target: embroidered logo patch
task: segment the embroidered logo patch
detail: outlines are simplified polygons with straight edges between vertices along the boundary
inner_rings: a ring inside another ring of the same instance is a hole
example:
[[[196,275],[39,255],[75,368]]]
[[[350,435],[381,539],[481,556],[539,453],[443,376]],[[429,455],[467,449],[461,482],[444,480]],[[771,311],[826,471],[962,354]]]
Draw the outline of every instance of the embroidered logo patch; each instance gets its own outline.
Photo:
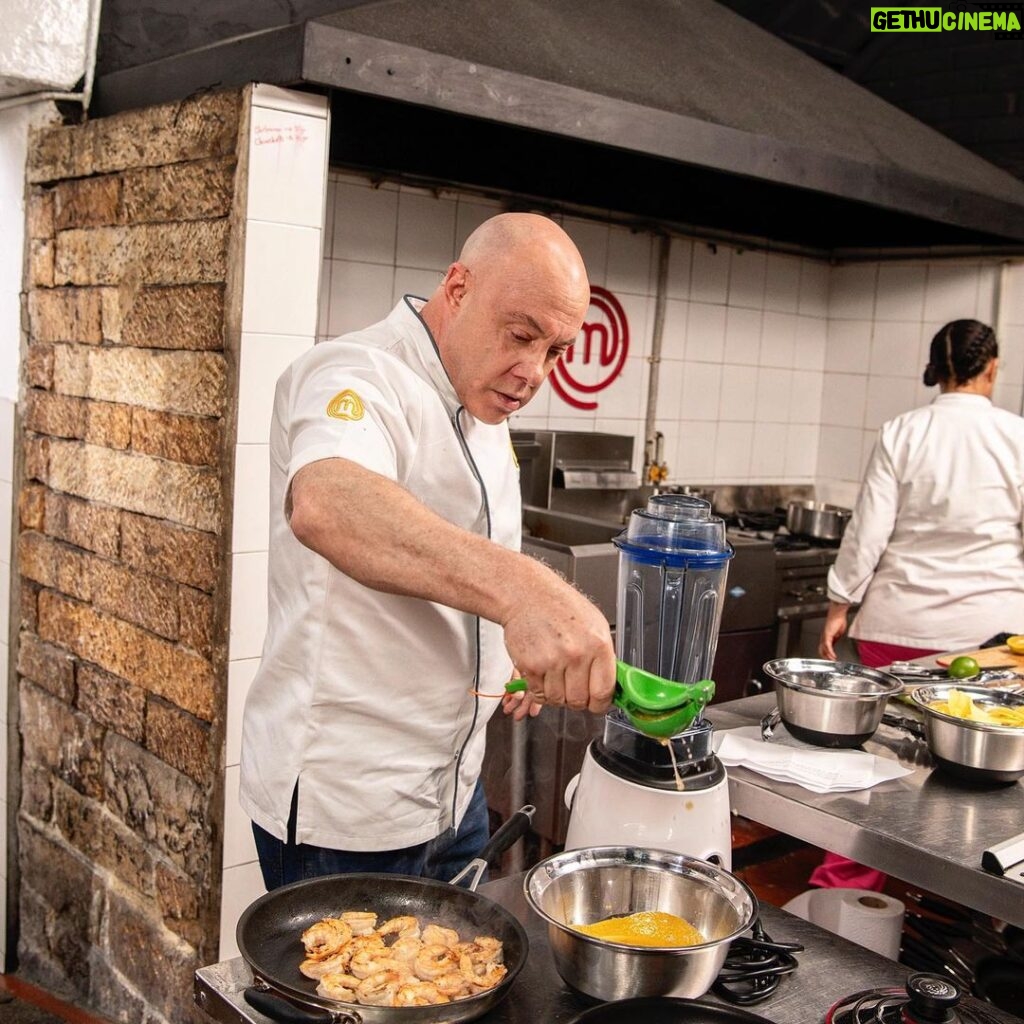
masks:
[[[329,402],[326,409],[327,415],[331,417],[344,420],[357,421],[363,418],[365,410],[363,403],[359,396],[349,388],[335,395]]]

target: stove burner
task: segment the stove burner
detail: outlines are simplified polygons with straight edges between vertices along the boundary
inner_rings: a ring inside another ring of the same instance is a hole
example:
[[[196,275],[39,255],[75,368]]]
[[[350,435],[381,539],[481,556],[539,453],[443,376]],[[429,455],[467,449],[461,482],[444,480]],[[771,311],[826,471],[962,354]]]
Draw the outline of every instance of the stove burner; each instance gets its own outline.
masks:
[[[757,919],[754,924],[751,938],[741,937],[733,941],[723,966],[712,987],[715,994],[728,1002],[739,1005],[756,1004],[768,998],[778,987],[782,976],[793,972],[798,965],[794,953],[803,951],[804,947],[798,943],[774,942]]]
[[[916,972],[907,979],[906,988],[881,988],[862,991],[841,999],[829,1009],[824,1024],[915,1024],[996,1024],[998,1018],[978,1006],[966,1007],[959,1005],[964,992],[960,987],[940,975]]]

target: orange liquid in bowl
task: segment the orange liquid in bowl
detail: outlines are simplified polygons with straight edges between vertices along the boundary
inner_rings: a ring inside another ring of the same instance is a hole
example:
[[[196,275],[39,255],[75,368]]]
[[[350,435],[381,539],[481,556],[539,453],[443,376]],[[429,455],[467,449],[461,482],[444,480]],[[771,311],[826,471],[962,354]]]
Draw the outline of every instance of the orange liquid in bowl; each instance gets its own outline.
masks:
[[[703,943],[705,939],[697,929],[683,918],[667,912],[657,911],[643,911],[620,917],[611,917],[592,924],[572,924],[573,929],[589,936],[618,944],[654,947],[685,947]]]

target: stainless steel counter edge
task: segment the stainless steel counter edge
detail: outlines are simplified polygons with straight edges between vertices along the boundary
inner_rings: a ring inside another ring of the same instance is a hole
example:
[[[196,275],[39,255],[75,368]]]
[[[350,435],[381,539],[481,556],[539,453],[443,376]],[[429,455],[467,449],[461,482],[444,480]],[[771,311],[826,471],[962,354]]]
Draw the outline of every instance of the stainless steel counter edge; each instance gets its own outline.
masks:
[[[744,768],[728,767],[731,808],[735,813],[824,849],[831,850],[994,917],[1024,927],[1024,887],[1017,881],[988,873],[981,868],[982,852],[995,841],[1019,833],[1024,816],[1024,786],[1020,783],[986,789],[932,779],[931,768],[909,763],[908,754],[922,755],[923,745],[884,725],[865,748],[881,756],[896,757],[914,770],[913,774],[868,790],[818,795],[795,784],[776,781]],[[775,703],[771,693],[709,707],[706,714],[717,730],[754,725]]]

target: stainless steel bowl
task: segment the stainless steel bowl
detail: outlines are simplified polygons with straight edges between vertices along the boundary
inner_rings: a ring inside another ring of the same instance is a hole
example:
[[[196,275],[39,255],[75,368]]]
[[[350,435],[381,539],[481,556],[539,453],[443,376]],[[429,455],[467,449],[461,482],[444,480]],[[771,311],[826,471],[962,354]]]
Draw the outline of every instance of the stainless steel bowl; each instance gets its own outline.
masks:
[[[725,961],[730,942],[751,927],[757,915],[757,900],[747,886],[730,873],[700,859],[661,850],[612,846],[570,850],[546,859],[532,868],[524,881],[524,893],[532,908],[547,922],[548,936],[558,973],[570,988],[601,1000],[659,996],[698,997],[708,991]],[[641,947],[613,943],[580,933],[571,925],[593,923],[609,917],[656,909],[684,917],[708,940],[693,947]]]
[[[1024,728],[976,722],[943,713],[930,706],[935,702],[947,700],[949,691],[955,688],[970,695],[977,704],[989,707],[1024,707],[1024,694],[951,682],[919,687],[912,691],[912,698],[923,713],[926,742],[937,767],[956,777],[975,783],[1011,783],[1024,776]]]
[[[855,664],[819,659],[787,658],[764,663],[763,670],[774,683],[780,716],[790,733],[799,740],[819,746],[842,748],[859,746],[874,734],[882,719],[888,697],[902,691],[904,684],[890,674]]]

